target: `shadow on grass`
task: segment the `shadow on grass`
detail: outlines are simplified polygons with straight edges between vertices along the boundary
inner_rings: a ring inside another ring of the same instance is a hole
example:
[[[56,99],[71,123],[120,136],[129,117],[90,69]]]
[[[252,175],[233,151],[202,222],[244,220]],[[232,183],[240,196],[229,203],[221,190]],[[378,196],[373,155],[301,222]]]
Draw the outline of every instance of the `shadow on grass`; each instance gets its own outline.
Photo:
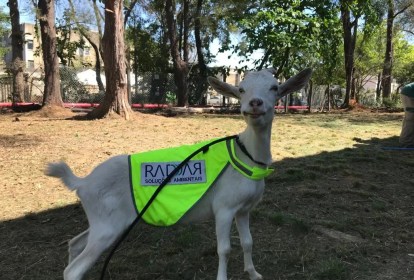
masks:
[[[411,174],[414,167],[414,151],[384,151],[381,147],[398,145],[398,137],[385,139],[373,139],[369,141],[361,141],[353,148],[294,159],[287,159],[274,163],[276,172],[268,178],[266,191],[263,200],[252,213],[251,229],[254,240],[254,258],[257,269],[266,279],[411,279],[414,274],[414,220],[414,179]],[[110,279],[215,279],[217,263],[213,222],[207,222],[200,225],[165,228],[155,228],[139,223],[113,258],[109,267]],[[80,204],[51,210],[0,223],[0,275],[6,279],[62,279],[62,272],[67,263],[67,241],[85,229],[87,224]],[[229,263],[229,275],[234,279],[249,279],[243,271],[243,259],[236,230],[233,226],[231,242],[233,249]],[[103,262],[103,257],[88,274],[87,279],[97,279]]]

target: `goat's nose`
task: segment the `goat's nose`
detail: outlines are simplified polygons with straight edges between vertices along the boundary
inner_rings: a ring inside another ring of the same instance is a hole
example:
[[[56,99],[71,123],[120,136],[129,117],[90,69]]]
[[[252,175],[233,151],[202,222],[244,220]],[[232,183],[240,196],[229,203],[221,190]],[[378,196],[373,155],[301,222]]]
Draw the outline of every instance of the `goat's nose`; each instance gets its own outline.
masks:
[[[263,100],[259,98],[255,98],[251,100],[250,99],[249,105],[253,107],[257,107],[262,105],[263,104]]]

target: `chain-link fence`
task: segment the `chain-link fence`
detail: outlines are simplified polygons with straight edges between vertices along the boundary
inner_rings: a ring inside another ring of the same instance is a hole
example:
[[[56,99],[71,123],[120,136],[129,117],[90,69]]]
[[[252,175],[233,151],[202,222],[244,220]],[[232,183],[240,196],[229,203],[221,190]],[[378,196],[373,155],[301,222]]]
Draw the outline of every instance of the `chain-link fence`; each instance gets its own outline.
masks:
[[[146,72],[137,75],[129,74],[129,90],[130,102],[133,104],[149,104],[147,103],[162,104],[173,102],[176,89],[172,74],[166,74],[150,73]],[[61,91],[64,102],[85,103],[100,103],[104,96],[104,91],[99,89],[96,79],[96,72],[90,69],[81,71],[71,68],[65,67],[67,68],[61,68]],[[105,87],[105,78],[102,74],[101,79]]]
[[[173,74],[167,73],[151,73],[147,72],[134,75],[130,73],[129,80],[129,94],[131,104],[174,104],[176,88],[174,81]],[[104,90],[99,89],[96,79],[96,72],[91,69],[78,69],[70,67],[60,67],[61,85],[61,92],[63,101],[71,103],[99,103],[103,100],[104,94]],[[24,102],[28,102],[41,103],[43,99],[44,84],[42,74],[38,73],[25,74],[25,87]],[[312,90],[312,96],[310,105],[313,110],[320,110],[327,107],[328,100],[327,95],[326,86],[315,85]],[[0,102],[11,102],[12,90],[12,76],[0,77]],[[300,91],[289,96],[288,100],[282,100],[281,106],[286,102],[290,105],[309,106],[309,101],[308,96],[309,92],[309,88]],[[331,107],[335,107],[341,104],[344,93],[340,87],[337,86],[330,89],[331,101]],[[101,79],[105,86],[105,78],[102,70]]]
[[[129,94],[131,103],[148,104],[148,103],[159,104],[174,103],[176,88],[172,74],[147,73],[149,72],[129,76]],[[96,72],[91,69],[78,69],[70,67],[60,67],[61,87],[61,92],[63,101],[73,103],[99,103],[103,100],[104,94],[104,90],[100,90],[96,80]],[[38,73],[32,73],[25,76],[25,87],[24,102],[28,102],[41,103],[43,99],[44,84],[42,74]],[[11,75],[0,77],[0,102],[11,102],[12,98],[12,85],[13,81]],[[102,73],[101,79],[105,87],[105,78]]]
[[[7,102],[11,101],[12,95],[11,97],[12,89],[12,84],[13,80],[12,77],[4,76],[6,77],[0,77],[0,102]]]

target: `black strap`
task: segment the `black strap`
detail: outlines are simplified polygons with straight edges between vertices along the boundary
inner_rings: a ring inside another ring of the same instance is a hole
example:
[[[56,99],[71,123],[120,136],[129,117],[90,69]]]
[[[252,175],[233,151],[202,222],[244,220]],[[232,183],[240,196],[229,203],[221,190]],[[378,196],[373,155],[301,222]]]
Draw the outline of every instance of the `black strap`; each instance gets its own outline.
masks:
[[[239,147],[244,154],[252,161],[257,164],[267,166],[267,164],[259,161],[256,161],[247,150],[247,149],[244,144],[243,144],[239,138],[238,134],[235,139],[236,142]]]
[[[163,181],[157,188],[154,193],[143,208],[142,210],[131,224],[123,233],[117,241],[113,246],[109,254],[106,258],[101,272],[100,280],[104,279],[107,267],[112,257],[116,250],[122,242],[125,239],[132,229],[138,222],[142,217],[147,210],[155,199],[159,193],[170,181],[182,167],[196,155],[201,152],[205,153],[208,151],[209,147],[220,142],[225,141],[236,138],[237,140],[238,135],[229,136],[215,140],[209,143],[195,151],[182,161]]]

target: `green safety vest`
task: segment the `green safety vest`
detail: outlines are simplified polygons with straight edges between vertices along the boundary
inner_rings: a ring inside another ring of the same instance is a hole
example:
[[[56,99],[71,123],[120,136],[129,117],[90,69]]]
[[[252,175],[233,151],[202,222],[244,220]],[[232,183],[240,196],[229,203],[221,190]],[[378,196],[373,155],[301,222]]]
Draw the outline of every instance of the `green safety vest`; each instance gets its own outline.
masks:
[[[235,139],[229,139],[209,146],[208,149],[199,152],[179,170],[176,174],[157,196],[142,217],[146,223],[158,226],[169,226],[178,222],[189,209],[199,201],[212,185],[213,185],[229,164],[247,178],[254,180],[260,180],[272,173],[274,169],[268,168],[251,167],[240,160],[235,153]],[[201,148],[216,140],[215,139],[191,145],[186,145],[178,147],[133,154],[129,156],[131,190],[133,195],[135,207],[138,213],[143,209],[158,187],[169,174],[185,159],[192,153]]]

